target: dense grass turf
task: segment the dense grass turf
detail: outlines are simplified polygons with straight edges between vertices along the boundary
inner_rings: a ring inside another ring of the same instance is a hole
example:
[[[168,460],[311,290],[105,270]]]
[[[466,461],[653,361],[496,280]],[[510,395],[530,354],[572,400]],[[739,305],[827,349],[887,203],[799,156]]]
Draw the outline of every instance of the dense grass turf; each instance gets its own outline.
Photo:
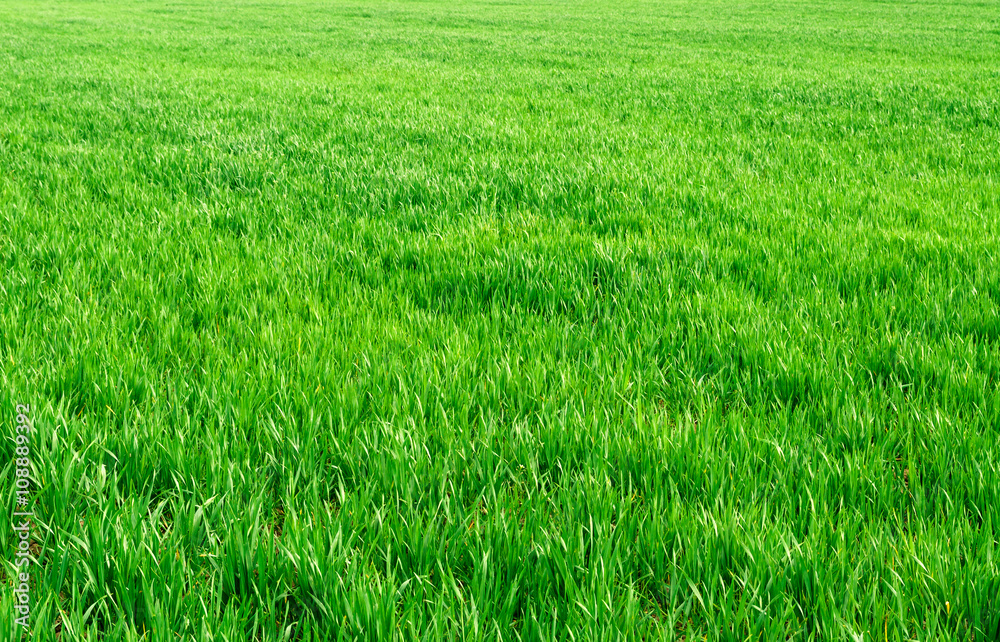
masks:
[[[4,432],[0,545],[13,560],[15,403],[32,403],[37,559],[32,575],[33,639],[470,639],[887,639],[996,639],[1000,634],[1000,247],[1000,4],[996,2],[650,2],[464,3],[302,2],[1,2],[0,19],[0,402]],[[9,585],[0,599],[0,632],[16,640]]]

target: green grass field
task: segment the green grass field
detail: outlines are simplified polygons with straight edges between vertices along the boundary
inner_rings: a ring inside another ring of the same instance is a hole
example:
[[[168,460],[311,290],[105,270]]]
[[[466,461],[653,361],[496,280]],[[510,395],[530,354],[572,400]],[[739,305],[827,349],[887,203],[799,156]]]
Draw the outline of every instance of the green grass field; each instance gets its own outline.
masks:
[[[80,2],[0,0],[0,480],[5,583],[0,591],[0,638],[22,639],[14,614],[15,404],[31,404],[31,640],[997,640],[1000,628],[1000,1],[565,2],[197,1]]]

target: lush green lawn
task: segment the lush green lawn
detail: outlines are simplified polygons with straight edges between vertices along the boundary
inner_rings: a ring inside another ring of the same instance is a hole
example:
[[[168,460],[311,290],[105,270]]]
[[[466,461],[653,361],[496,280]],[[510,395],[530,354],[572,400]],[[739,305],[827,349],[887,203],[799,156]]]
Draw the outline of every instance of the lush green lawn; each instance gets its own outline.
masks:
[[[998,639],[1000,613],[1000,2],[722,1],[499,3],[275,2],[0,2],[0,488],[4,499],[0,535],[8,581],[0,594],[0,633],[13,640],[14,404],[32,404],[36,566],[32,566],[32,639],[578,639]]]

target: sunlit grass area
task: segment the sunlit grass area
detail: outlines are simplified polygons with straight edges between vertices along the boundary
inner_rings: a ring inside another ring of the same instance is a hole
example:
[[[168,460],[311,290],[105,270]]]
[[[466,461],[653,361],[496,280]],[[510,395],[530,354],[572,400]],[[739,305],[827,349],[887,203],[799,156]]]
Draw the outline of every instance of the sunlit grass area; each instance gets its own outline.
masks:
[[[8,581],[0,593],[0,634],[14,640],[15,404],[32,405],[32,640],[806,640],[997,639],[1000,635],[1000,2],[982,2],[439,2],[0,2],[0,488],[6,501],[0,528]]]

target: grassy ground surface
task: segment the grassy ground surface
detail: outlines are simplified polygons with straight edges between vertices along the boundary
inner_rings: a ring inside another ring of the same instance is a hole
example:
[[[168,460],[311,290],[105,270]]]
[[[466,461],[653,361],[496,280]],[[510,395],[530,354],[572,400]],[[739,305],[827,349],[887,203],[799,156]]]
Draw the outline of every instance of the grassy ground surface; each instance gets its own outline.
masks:
[[[9,581],[0,594],[0,634],[17,639],[12,613],[15,403],[32,404],[33,639],[640,639],[996,639],[1000,634],[1000,3],[986,2],[440,2],[0,2],[0,497],[0,541]]]

